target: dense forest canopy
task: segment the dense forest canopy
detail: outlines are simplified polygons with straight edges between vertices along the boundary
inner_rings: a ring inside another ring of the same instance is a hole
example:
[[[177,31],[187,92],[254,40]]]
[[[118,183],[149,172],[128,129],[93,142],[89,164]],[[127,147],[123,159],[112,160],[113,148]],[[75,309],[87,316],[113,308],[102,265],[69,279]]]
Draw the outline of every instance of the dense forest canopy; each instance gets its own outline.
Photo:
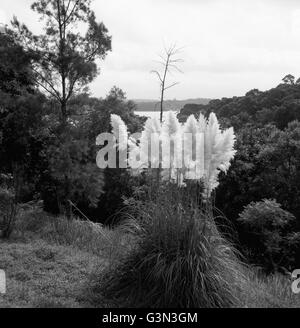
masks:
[[[191,114],[197,116],[201,113],[207,115],[212,112],[216,113],[223,127],[233,126],[237,134],[237,140],[236,145],[237,153],[227,174],[220,177],[220,184],[216,191],[215,199],[217,208],[230,220],[239,233],[242,244],[247,246],[254,250],[259,243],[238,220],[240,214],[247,205],[252,202],[258,202],[264,199],[274,199],[297,218],[289,229],[295,233],[300,231],[300,110],[300,89],[299,80],[295,84],[293,75],[288,75],[283,79],[284,83],[264,92],[254,89],[247,92],[245,96],[212,100],[208,105],[186,104],[177,116],[182,122]],[[299,249],[297,245],[290,253],[295,259],[299,254]]]
[[[232,125],[237,131],[249,123],[256,125],[257,127],[261,127],[267,124],[273,124],[280,129],[287,127],[288,123],[294,120],[299,120],[300,116],[299,106],[300,106],[300,84],[283,83],[274,88],[264,92],[254,89],[247,92],[245,96],[211,100],[208,105],[190,104],[186,104],[181,110],[179,116],[180,120],[185,120],[188,115],[192,114],[196,115],[201,112],[207,114],[214,111],[218,117],[223,119],[223,125]]]

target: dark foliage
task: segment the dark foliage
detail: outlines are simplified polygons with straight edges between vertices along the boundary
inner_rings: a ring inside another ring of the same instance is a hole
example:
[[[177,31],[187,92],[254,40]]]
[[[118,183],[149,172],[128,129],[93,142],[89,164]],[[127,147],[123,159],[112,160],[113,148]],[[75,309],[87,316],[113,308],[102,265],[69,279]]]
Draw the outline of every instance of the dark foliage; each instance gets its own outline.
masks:
[[[207,115],[211,112],[216,113],[217,117],[222,119],[224,126],[233,126],[235,130],[243,129],[245,125],[251,123],[258,127],[262,127],[266,124],[272,123],[281,129],[287,127],[288,123],[294,120],[300,120],[300,84],[286,84],[281,84],[275,88],[264,92],[254,89],[246,93],[246,95],[241,97],[226,98],[218,99],[210,101],[208,105],[204,105],[188,104],[184,106],[179,115],[179,120],[184,121],[189,115],[193,114],[197,115],[201,112]]]
[[[293,228],[294,233],[300,232],[300,122],[300,84],[292,82],[290,77],[276,88],[263,92],[256,89],[250,91],[243,97],[224,98],[220,100],[213,100],[207,105],[186,105],[179,114],[179,119],[184,120],[189,114],[199,115],[200,112],[207,116],[210,112],[215,112],[220,120],[223,127],[234,126],[237,137],[236,147],[237,153],[227,174],[220,174],[220,184],[216,191],[216,205],[233,224],[235,228],[239,233],[241,249],[251,256],[254,263],[264,266],[269,270],[273,270],[269,260],[262,261],[260,255],[264,253],[262,244],[249,242],[252,238],[237,219],[245,206],[252,202],[258,202],[264,199],[274,199],[280,203],[284,209],[292,213],[296,218]],[[296,266],[300,264],[296,256],[291,256],[282,266],[292,265]],[[299,241],[294,244],[294,254],[299,252]],[[282,244],[282,252],[286,253],[289,248]]]

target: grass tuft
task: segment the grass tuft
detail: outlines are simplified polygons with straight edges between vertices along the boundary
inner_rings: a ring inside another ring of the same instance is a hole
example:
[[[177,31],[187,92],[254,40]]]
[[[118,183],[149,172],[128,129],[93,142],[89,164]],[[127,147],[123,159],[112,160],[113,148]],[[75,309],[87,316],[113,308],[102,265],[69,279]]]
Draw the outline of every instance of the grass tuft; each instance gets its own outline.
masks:
[[[141,228],[136,230],[137,240],[136,246],[124,257],[114,262],[94,282],[95,288],[107,298],[129,307],[176,307],[183,308],[232,307],[240,304],[239,291],[246,282],[243,267],[233,247],[219,234],[210,211],[193,206],[188,206],[180,200],[180,194],[170,200],[170,194],[162,194],[154,202],[138,203],[134,210],[137,221]]]
[[[65,216],[54,217],[38,209],[22,211],[16,224],[16,229],[12,237],[18,239],[22,238],[23,240],[42,239],[57,245],[71,246],[103,257],[107,259],[118,257],[130,247],[130,234],[126,234],[127,226],[131,225],[130,221],[112,229],[101,224],[86,220],[75,219],[69,220]]]

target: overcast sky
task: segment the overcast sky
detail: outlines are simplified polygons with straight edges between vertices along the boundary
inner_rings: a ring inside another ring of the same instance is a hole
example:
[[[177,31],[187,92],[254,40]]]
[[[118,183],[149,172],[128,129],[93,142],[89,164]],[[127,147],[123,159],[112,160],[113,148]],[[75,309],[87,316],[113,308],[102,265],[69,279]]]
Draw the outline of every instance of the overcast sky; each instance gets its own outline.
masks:
[[[104,62],[100,62],[101,74],[91,86],[92,93],[96,96],[105,96],[113,85],[117,85],[127,93],[128,98],[151,98],[155,99],[159,97],[159,86],[156,78],[150,71],[159,67],[155,61],[158,54],[162,52],[164,46],[174,43],[183,48],[181,56],[185,61],[180,66],[184,73],[177,73],[170,77],[169,82],[180,81],[180,84],[168,90],[167,99],[180,99],[201,97],[216,98],[242,95],[254,88],[266,90],[279,84],[284,75],[291,73],[298,78],[300,74],[300,0],[126,0],[95,0],[93,4],[97,19],[103,21],[112,36],[113,49]],[[38,18],[30,9],[31,0],[9,0],[0,2],[0,22],[9,22],[14,14],[34,30],[38,30]]]

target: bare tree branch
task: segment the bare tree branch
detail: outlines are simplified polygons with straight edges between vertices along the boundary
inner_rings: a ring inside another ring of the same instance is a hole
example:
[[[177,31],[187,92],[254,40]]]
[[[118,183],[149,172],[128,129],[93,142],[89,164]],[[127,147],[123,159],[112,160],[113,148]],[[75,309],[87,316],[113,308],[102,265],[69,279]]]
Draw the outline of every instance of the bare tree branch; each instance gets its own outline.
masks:
[[[158,77],[161,83],[163,82],[162,78],[159,72],[155,70],[152,70],[151,73],[155,73]]]
[[[51,95],[59,101],[60,101],[60,98],[57,97],[55,93],[54,93],[45,86],[40,82],[36,79],[34,79],[36,83],[49,93]]]
[[[33,67],[34,68],[32,68],[35,73],[38,74],[41,79],[49,86],[52,91],[48,91],[50,90],[47,88],[40,82],[36,79],[35,80],[36,82],[48,92],[58,100],[61,101],[61,99],[60,95],[55,88],[51,82],[38,71]]]
[[[180,69],[176,64],[182,63],[184,59],[178,58],[176,57],[181,50],[183,48],[177,48],[175,43],[168,48],[164,45],[164,51],[165,51],[164,55],[159,55],[159,58],[163,61],[157,61],[162,67],[162,73],[157,70],[153,70],[150,72],[156,74],[159,80],[160,84],[160,89],[161,93],[160,100],[160,120],[162,123],[163,113],[163,107],[164,97],[165,91],[173,87],[178,84],[179,84],[179,82],[175,82],[170,84],[171,85],[166,86],[166,82],[168,73],[172,74],[173,71],[176,71],[182,73]]]
[[[175,82],[170,85],[164,88],[164,90],[166,90],[174,86],[179,84],[179,82]]]
[[[70,10],[70,14],[66,17],[65,21],[65,25],[67,25],[68,21],[72,15],[75,10],[77,6],[80,2],[82,0],[77,0],[74,5],[71,11]],[[67,13],[66,14],[67,16]]]

